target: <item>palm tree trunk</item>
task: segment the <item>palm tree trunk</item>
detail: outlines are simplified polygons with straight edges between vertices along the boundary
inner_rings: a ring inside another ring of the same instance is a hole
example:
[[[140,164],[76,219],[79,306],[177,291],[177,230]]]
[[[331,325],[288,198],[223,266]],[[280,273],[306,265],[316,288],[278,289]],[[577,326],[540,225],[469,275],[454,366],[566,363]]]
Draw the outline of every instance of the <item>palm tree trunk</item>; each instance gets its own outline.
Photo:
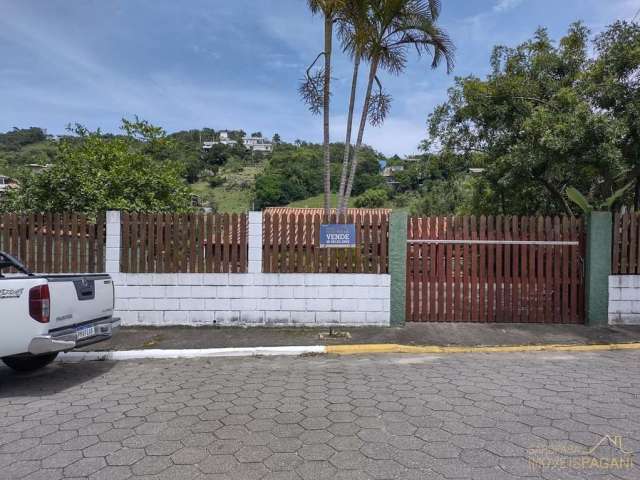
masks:
[[[331,168],[330,145],[330,98],[331,62],[332,44],[333,20],[331,16],[325,15],[325,37],[324,41],[325,47],[325,53],[324,57],[325,61],[324,74],[323,97],[323,139],[324,161],[324,209],[327,216],[330,212],[331,188]]]
[[[367,121],[372,90],[373,85],[377,71],[379,61],[379,57],[373,57],[371,64],[365,98],[362,111],[356,143],[354,150],[353,159],[351,163],[351,167],[347,185],[340,207],[340,213],[346,213],[348,202],[352,191],[357,167],[359,151],[362,145],[364,132]]]
[[[337,206],[341,206],[345,190],[350,157],[351,155],[351,141],[353,118],[356,94],[357,92],[357,81],[359,72],[360,58],[359,53],[355,53],[352,82],[348,111],[348,115],[346,129],[345,148],[338,195]]]

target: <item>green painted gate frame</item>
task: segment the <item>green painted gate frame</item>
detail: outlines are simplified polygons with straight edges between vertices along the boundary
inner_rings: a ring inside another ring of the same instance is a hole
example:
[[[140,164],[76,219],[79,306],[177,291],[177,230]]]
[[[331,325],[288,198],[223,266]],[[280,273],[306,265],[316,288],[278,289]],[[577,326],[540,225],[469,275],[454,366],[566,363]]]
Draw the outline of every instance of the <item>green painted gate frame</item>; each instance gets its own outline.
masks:
[[[608,324],[608,284],[611,271],[612,241],[612,214],[608,212],[597,211],[587,214],[585,273],[585,309],[586,323],[591,326],[602,326]],[[391,291],[390,320],[391,326],[403,326],[406,321],[406,290],[407,238],[408,215],[404,212],[391,212],[389,231],[389,271],[391,279]]]
[[[406,276],[407,254],[407,238],[408,216],[406,212],[395,212],[391,212],[389,228],[389,269],[391,285],[390,298],[390,322],[391,326],[404,326],[406,319]]]
[[[590,326],[603,326],[608,325],[609,276],[611,274],[612,240],[612,213],[605,211],[595,211],[587,214],[587,228],[585,270],[585,309],[586,323]]]

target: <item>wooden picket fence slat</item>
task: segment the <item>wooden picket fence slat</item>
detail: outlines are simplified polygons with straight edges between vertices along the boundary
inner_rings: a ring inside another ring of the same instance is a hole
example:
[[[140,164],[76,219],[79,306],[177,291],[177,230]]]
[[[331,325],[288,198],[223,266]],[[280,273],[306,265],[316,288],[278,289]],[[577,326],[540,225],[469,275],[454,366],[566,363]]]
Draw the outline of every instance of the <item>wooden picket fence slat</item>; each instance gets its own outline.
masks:
[[[133,213],[122,212],[121,217],[121,273],[246,273],[248,268],[248,226],[246,214],[208,214],[200,213],[178,214],[163,214]]]
[[[106,236],[104,215],[100,215],[94,221],[83,214],[69,213],[32,213],[20,214],[12,213],[10,214],[0,214],[0,250],[17,257],[32,271],[36,273],[58,274],[67,273],[101,273],[105,271],[105,242]]]
[[[268,273],[353,273],[384,274],[388,273],[388,235],[389,221],[388,214],[378,212],[370,213],[355,212],[351,210],[347,215],[324,215],[299,212],[286,213],[280,212],[264,212],[263,217],[263,272]],[[356,224],[356,248],[319,248],[319,235],[320,225],[329,223]]]
[[[494,322],[543,323],[582,323],[584,316],[584,280],[583,276],[584,238],[582,219],[559,217],[464,216],[460,217],[411,217],[408,222],[406,319],[416,322]],[[554,244],[525,243],[551,240]],[[618,251],[623,252],[624,248],[619,245]],[[618,236],[623,237],[622,228]]]
[[[613,234],[612,269],[612,274],[619,274],[640,275],[640,212],[632,212],[623,213],[615,213],[613,220]]]

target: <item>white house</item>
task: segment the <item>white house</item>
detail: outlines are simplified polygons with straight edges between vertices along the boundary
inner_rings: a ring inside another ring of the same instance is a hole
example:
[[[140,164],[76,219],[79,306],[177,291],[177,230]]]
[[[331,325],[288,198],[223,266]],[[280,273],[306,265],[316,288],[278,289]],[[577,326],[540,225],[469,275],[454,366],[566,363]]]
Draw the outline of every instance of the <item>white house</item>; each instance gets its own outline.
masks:
[[[0,175],[0,195],[6,193],[8,190],[13,189],[18,187],[18,182],[15,180],[11,178],[6,176]]]
[[[272,142],[264,138],[260,137],[244,137],[243,142],[246,147],[254,151],[267,152],[271,152],[273,148]]]
[[[243,145],[249,150],[263,152],[271,152],[273,148],[271,141],[261,137],[253,137],[245,136],[243,139]],[[219,134],[219,141],[208,141],[204,142],[202,147],[205,151],[211,149],[213,145],[220,144],[229,146],[236,145],[237,141],[230,139],[227,131],[221,131]]]

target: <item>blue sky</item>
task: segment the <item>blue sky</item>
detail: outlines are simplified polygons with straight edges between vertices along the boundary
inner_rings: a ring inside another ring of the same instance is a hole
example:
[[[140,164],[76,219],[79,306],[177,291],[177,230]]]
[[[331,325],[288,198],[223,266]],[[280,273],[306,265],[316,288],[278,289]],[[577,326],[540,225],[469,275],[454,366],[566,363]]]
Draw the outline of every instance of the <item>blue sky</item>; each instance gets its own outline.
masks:
[[[285,140],[321,141],[321,118],[312,116],[297,97],[297,86],[306,66],[322,48],[322,22],[308,13],[305,0],[0,0],[0,132],[16,127],[42,126],[52,133],[62,133],[69,122],[80,122],[91,128],[116,131],[122,117],[136,114],[170,131],[202,127],[259,130],[270,136],[277,131]],[[425,136],[427,115],[442,101],[455,76],[486,74],[491,50],[495,44],[514,45],[530,37],[538,26],[547,26],[553,38],[561,37],[570,23],[580,18],[596,33],[617,18],[631,19],[640,7],[640,0],[443,0],[441,22],[457,46],[456,67],[453,75],[431,70],[427,59],[412,58],[405,74],[400,77],[383,76],[383,82],[395,100],[385,126],[368,129],[364,141],[386,154],[410,154]],[[334,68],[335,85],[332,140],[342,140],[351,68],[348,58],[339,53]]]

